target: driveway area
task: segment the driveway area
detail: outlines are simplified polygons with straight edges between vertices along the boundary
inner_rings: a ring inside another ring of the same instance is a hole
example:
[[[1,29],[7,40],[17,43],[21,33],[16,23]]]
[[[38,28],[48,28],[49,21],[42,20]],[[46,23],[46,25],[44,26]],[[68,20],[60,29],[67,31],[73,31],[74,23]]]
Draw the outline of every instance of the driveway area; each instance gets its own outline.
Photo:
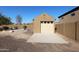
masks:
[[[63,44],[67,44],[69,43],[65,40],[64,39],[64,38],[55,33],[37,33],[33,34],[27,42],[38,43],[56,43]]]

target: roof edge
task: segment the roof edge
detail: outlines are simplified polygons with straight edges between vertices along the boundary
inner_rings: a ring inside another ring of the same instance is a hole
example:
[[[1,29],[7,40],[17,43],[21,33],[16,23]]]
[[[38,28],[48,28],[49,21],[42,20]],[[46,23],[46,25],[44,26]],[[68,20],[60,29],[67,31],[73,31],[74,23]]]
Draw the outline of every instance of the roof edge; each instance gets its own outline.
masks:
[[[73,9],[65,13],[58,17],[58,18],[62,18],[61,17],[66,15],[77,10],[79,10],[79,6],[78,6]]]

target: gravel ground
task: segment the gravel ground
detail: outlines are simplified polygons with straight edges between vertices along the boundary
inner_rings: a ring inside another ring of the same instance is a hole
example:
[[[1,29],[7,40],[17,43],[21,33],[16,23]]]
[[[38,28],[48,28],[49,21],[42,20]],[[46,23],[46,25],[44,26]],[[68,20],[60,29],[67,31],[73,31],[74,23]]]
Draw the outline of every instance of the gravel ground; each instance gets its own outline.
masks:
[[[25,48],[23,47],[26,43],[26,42],[32,34],[32,33],[28,31],[28,32],[25,30],[14,30],[14,32],[10,31],[6,31],[0,32],[0,51],[18,51],[18,49],[21,50],[18,48]]]
[[[20,30],[18,30],[14,32],[8,31],[4,32],[0,32],[0,51],[3,52],[70,52],[79,51],[79,43],[76,42],[71,40],[69,42],[71,43],[66,44],[52,43],[35,43],[27,42],[31,37],[32,36],[32,32],[28,31]]]

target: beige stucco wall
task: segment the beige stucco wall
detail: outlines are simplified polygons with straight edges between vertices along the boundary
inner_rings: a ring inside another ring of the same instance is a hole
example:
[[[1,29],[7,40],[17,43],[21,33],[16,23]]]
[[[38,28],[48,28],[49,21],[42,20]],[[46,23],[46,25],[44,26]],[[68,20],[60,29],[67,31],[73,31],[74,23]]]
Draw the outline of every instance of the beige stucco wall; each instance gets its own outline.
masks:
[[[40,21],[53,21],[53,18],[47,14],[43,14],[35,18],[35,20],[33,22],[33,31],[34,33],[38,33],[41,32],[41,25]]]
[[[18,27],[19,29],[23,29],[24,26],[27,26],[27,28],[32,29],[32,23],[28,24],[26,24],[18,25],[14,24],[16,25],[4,25],[10,27],[10,28],[13,27],[11,28]]]
[[[63,31],[63,26],[64,28],[63,24],[55,24],[55,28],[57,28],[56,31],[57,32],[61,34],[65,33]]]
[[[71,23],[79,21],[79,10],[74,12],[73,12],[67,15],[63,16],[63,19],[60,19],[60,23]],[[73,13],[75,13],[75,16],[70,16],[72,15],[69,15]]]
[[[75,23],[64,23],[60,24],[56,24],[55,28],[56,27],[57,28],[57,32],[61,34],[74,40],[75,40]]]
[[[64,28],[63,29],[64,35],[74,40],[75,40],[75,23],[66,23],[65,25],[64,23]]]
[[[36,33],[41,32],[40,25],[40,21],[37,21],[37,20],[33,22],[33,32]]]
[[[77,33],[76,31],[77,35],[77,41],[79,41],[79,22],[77,22]]]

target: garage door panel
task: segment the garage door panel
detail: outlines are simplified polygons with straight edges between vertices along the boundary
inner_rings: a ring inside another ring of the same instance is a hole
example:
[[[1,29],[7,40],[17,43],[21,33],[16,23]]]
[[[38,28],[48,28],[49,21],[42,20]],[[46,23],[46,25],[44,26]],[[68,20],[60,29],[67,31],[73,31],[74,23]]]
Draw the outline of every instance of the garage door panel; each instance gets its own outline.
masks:
[[[52,23],[41,23],[41,32],[44,33],[54,33],[54,24]]]

